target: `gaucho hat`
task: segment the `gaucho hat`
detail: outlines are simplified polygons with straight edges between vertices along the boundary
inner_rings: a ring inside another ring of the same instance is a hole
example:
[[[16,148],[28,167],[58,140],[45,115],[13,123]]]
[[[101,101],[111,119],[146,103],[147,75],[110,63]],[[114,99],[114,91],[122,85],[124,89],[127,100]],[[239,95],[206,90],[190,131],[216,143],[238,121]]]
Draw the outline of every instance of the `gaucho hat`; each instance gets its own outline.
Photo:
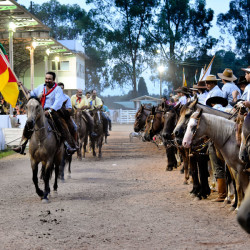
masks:
[[[213,97],[209,97],[211,98],[207,99],[206,104],[207,105],[211,107],[212,107],[212,104],[220,104],[224,107],[226,107],[228,104],[228,100],[225,98],[219,96],[215,96]]]
[[[220,81],[220,79],[217,79],[215,75],[208,75],[205,80],[205,83],[214,82]]]
[[[189,89],[186,87],[179,87],[178,89],[174,90],[175,92],[179,93],[190,94]]]
[[[234,81],[238,79],[237,78],[234,74],[233,76],[233,71],[231,69],[227,68],[222,72],[224,73],[220,73],[216,74],[220,77],[219,78],[230,81]]]
[[[248,68],[241,68],[241,70],[246,71],[244,72],[250,73],[250,66],[246,67]]]
[[[245,77],[246,76],[240,76],[237,83],[236,84],[236,85],[240,85],[243,84],[248,85],[248,83]]]
[[[206,81],[200,81],[195,85],[193,85],[193,88],[189,88],[193,90],[203,89],[207,89],[205,82]]]

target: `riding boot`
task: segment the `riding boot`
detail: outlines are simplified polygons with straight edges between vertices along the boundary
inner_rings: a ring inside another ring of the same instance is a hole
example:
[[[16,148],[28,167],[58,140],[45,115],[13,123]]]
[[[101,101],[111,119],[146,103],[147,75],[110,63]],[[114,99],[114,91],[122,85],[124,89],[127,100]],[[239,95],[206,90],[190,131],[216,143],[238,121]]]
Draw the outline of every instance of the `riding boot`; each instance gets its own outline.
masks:
[[[217,179],[218,187],[218,197],[215,199],[211,201],[215,202],[223,202],[225,200],[226,196],[226,179],[224,178],[219,178]]]
[[[32,123],[28,122],[26,122],[23,132],[22,138],[20,143],[19,146],[16,147],[12,149],[14,151],[21,154],[25,155],[25,153],[24,152],[29,139],[30,139],[33,133],[33,129],[34,125]]]
[[[90,114],[84,111],[82,113],[86,119],[87,120],[87,124],[89,132],[90,137],[93,138],[97,137],[98,136],[93,130],[94,126],[94,122],[92,116],[91,118]]]

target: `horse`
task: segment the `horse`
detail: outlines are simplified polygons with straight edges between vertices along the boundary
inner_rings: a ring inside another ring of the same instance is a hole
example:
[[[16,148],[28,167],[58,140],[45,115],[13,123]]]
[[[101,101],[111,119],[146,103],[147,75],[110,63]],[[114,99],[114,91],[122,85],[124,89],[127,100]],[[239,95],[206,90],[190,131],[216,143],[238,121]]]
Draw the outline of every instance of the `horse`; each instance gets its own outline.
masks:
[[[88,129],[87,125],[87,121],[82,112],[82,110],[78,109],[75,112],[74,118],[77,126],[77,135],[78,145],[79,147],[77,151],[77,158],[80,160],[82,160],[82,158],[85,158],[85,155],[87,151],[88,137],[89,132]]]
[[[92,139],[91,140],[91,146],[94,158],[96,156],[95,147],[96,145],[97,147],[99,152],[98,153],[98,157],[101,158],[102,156],[102,152],[101,152],[103,141],[104,136],[103,127],[103,122],[101,116],[101,110],[100,108],[96,108],[92,110],[93,117],[94,121],[94,131],[98,136]]]
[[[62,160],[64,149],[63,142],[59,141],[56,136],[53,130],[49,124],[48,119],[45,117],[43,109],[39,101],[35,98],[31,98],[27,104],[27,124],[32,130],[33,128],[33,133],[29,143],[29,149],[31,166],[33,174],[32,178],[38,195],[44,203],[48,202],[48,195],[50,191],[49,181],[51,177],[54,169],[55,171],[55,179],[53,188],[56,193],[58,187],[57,182],[58,175],[59,171],[59,166]],[[38,167],[39,163],[42,163],[41,176],[44,182],[44,191],[41,190],[38,185]]]
[[[65,149],[64,153],[61,164],[60,163],[59,170],[59,179],[62,181],[66,180],[64,178],[64,170],[67,163],[68,163],[68,178],[71,178],[71,169],[72,155],[67,154],[66,150]]]
[[[145,106],[146,105],[141,105],[135,116],[134,128],[134,132],[139,132],[144,130],[145,125],[147,116],[150,114],[151,110],[151,107],[150,109]]]
[[[238,156],[239,154],[239,147],[237,144],[234,131],[235,127],[235,122],[215,115],[204,113],[199,109],[192,115],[188,123],[186,131],[182,143],[184,147],[189,148],[194,141],[198,138],[202,137],[205,135],[209,137],[214,142],[215,146],[219,151],[223,157],[228,167],[234,170],[236,185],[237,196],[238,198],[236,210],[237,211],[241,204],[245,192],[249,182],[248,174],[244,170],[244,164],[240,160]]]

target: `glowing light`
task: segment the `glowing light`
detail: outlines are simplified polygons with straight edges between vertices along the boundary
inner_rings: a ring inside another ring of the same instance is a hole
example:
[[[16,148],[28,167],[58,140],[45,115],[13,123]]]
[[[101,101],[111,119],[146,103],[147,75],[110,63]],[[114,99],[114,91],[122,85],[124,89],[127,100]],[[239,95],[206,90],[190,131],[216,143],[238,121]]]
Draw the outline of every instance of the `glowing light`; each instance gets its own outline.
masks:
[[[35,49],[36,48],[38,44],[34,41],[32,43],[32,47]]]
[[[55,56],[55,61],[58,62],[60,61],[58,60],[60,60],[58,56],[56,58]]]
[[[9,24],[9,30],[13,31],[14,33],[16,31],[16,27],[17,27],[15,23],[11,22]]]
[[[157,66],[159,67],[157,68],[160,73],[164,72],[165,68],[163,65],[159,65],[161,66]]]
[[[46,53],[49,57],[50,51],[50,49],[47,49],[46,52]]]

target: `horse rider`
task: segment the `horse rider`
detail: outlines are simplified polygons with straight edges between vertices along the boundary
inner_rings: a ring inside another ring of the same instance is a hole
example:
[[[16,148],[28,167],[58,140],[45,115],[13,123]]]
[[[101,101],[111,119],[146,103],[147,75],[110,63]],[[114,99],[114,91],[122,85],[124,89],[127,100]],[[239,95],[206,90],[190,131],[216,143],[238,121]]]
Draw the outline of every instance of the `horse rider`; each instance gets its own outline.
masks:
[[[188,92],[188,88],[186,87],[182,87],[180,88],[176,89],[178,90],[173,90],[178,93],[176,94],[180,97],[178,102],[177,103],[177,104],[182,103],[180,104],[185,105],[188,101],[188,100],[190,97],[190,93]]]
[[[196,84],[198,85],[194,85],[192,86],[194,87],[189,89],[195,90],[199,93],[197,93],[198,102],[205,105],[206,103],[206,101],[208,93],[207,88],[205,82],[206,81],[200,81]]]
[[[45,84],[41,84],[36,88],[34,90],[30,91],[23,86],[26,92],[29,93],[29,97],[35,97],[39,99],[43,107],[45,116],[50,118],[50,114],[57,128],[61,134],[65,146],[68,154],[73,154],[77,150],[76,147],[75,142],[70,133],[66,122],[64,117],[64,113],[62,109],[63,107],[63,103],[66,101],[61,88],[55,82],[56,74],[53,72],[47,72],[45,76]],[[31,137],[33,133],[33,128],[30,129],[27,123],[26,123],[23,131],[23,135],[19,146],[13,149],[16,153],[24,154],[25,147]],[[18,82],[19,87],[23,83]]]
[[[71,102],[71,100],[69,96],[64,93],[63,94],[64,96],[66,101],[64,101],[63,105],[65,109],[64,110],[63,108],[64,112],[65,121],[67,118],[67,122],[69,129],[69,130],[73,137],[76,143],[77,141],[77,126],[72,117],[73,113]],[[58,85],[59,86],[64,90],[64,84],[61,82],[59,82]]]
[[[91,94],[88,90],[85,95],[88,101],[90,99],[91,95]]]
[[[89,101],[90,107],[90,111],[91,111],[96,108],[101,108],[103,104],[102,100],[98,97],[97,96],[97,92],[94,88],[91,93],[92,94],[90,99]],[[108,131],[108,119],[106,115],[103,111],[101,111],[101,115],[103,122],[103,131],[105,134],[105,136],[110,136],[109,132]]]
[[[224,73],[219,73],[217,74],[218,76],[222,81],[223,85],[222,89],[223,95],[223,97],[227,99],[229,104],[234,105],[240,97],[241,95],[240,89],[234,83],[237,79],[237,77],[235,77],[232,70],[228,68],[227,68],[222,72]]]
[[[104,106],[104,102],[102,99],[103,104],[102,109],[104,113],[105,113],[108,120],[109,130],[110,132],[112,129],[112,125],[110,117],[109,118],[110,112],[108,108],[105,104]]]
[[[87,121],[87,125],[88,127],[89,133],[92,138],[97,137],[97,134],[93,131],[94,127],[94,122],[93,117],[89,114],[90,113],[86,110],[90,108],[89,102],[88,102],[86,97],[83,94],[83,93],[82,89],[78,89],[76,94],[71,97],[71,102],[72,106],[74,109],[78,109],[82,110],[82,113],[84,117]]]
[[[246,67],[248,68],[242,68],[242,69],[245,73],[245,77],[247,84],[241,97],[242,100],[244,100],[243,104],[248,108],[250,108],[250,83],[249,85],[250,81],[250,66]]]

